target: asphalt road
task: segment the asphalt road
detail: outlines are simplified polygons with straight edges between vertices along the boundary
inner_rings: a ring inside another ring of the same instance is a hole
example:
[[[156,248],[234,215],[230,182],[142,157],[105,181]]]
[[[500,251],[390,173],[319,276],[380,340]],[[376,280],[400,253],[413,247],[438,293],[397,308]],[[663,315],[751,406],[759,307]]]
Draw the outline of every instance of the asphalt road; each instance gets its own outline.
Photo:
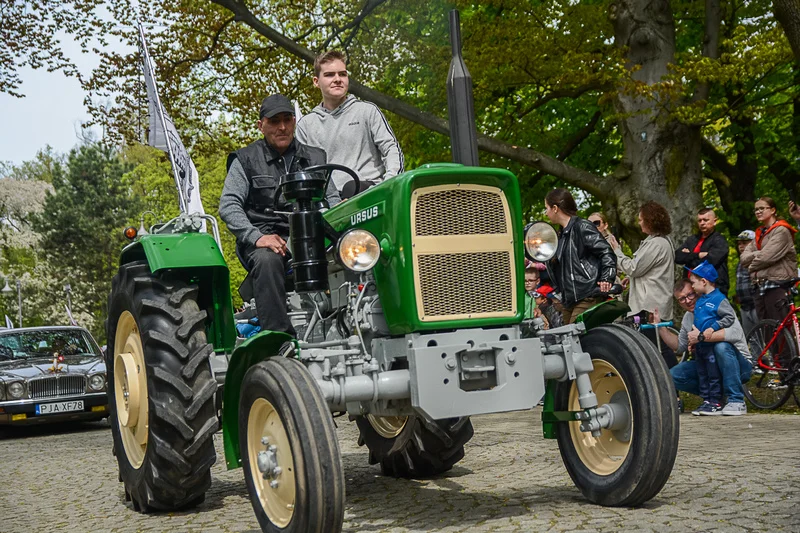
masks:
[[[347,501],[344,531],[392,532],[423,531],[459,532],[513,531],[800,531],[800,415],[749,415],[742,417],[696,417],[681,415],[680,453],[670,481],[657,497],[640,509],[606,508],[587,504],[573,485],[562,464],[555,441],[542,439],[539,411],[474,417],[475,435],[467,446],[465,459],[446,475],[426,482],[382,478],[377,467],[368,465],[366,449],[357,447],[355,425],[344,421],[338,429],[346,474]],[[240,532],[257,530],[241,470],[224,470],[221,434],[215,436],[219,460],[213,469],[213,483],[204,503],[192,512],[140,515],[124,503],[107,423],[103,422],[72,427],[54,426],[0,432],[0,532]]]

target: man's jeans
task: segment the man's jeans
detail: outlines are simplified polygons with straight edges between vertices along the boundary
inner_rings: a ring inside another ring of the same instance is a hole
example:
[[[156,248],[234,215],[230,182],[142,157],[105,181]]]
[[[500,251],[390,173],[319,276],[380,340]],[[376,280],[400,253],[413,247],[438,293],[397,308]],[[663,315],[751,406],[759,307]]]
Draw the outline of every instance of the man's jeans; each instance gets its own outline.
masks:
[[[751,364],[736,349],[733,345],[727,342],[714,343],[714,353],[722,379],[722,388],[728,402],[743,402],[744,398],[741,385],[750,380],[752,369]],[[677,390],[699,395],[699,384],[696,360],[681,363],[669,370]]]

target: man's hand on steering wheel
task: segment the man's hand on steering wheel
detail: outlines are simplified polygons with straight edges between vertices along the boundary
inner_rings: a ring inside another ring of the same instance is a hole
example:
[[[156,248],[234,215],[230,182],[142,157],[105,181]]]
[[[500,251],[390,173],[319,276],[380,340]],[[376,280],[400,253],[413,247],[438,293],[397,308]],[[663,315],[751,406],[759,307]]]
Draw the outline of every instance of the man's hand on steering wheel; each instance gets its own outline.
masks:
[[[278,234],[269,234],[265,235],[262,235],[255,243],[256,248],[268,248],[272,250],[276,253],[282,256],[285,256],[287,250],[286,243]]]

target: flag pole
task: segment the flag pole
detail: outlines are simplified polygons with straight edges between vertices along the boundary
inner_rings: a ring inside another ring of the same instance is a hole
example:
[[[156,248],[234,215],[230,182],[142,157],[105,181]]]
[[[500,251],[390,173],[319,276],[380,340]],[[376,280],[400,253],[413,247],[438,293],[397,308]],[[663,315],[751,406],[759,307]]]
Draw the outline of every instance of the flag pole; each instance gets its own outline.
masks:
[[[143,66],[145,70],[145,77],[149,74],[155,90],[153,95],[164,133],[165,142],[167,146],[167,152],[172,168],[179,199],[179,206],[181,213],[187,214],[187,207],[181,186],[181,181],[174,156],[171,142],[167,131],[166,120],[163,107],[160,100],[155,82],[155,74],[149,56],[143,29],[141,22],[137,22],[139,32]]]

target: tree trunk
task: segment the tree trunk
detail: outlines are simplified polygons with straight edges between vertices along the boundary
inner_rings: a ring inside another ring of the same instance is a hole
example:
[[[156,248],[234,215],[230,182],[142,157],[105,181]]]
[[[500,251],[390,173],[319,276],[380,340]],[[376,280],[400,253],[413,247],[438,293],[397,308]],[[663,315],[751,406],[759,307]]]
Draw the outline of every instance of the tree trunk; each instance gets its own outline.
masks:
[[[699,128],[686,126],[670,119],[668,109],[652,100],[660,96],[645,97],[620,89],[615,103],[617,111],[621,116],[620,127],[624,148],[624,157],[620,168],[615,174],[620,181],[608,195],[614,203],[612,207],[625,229],[622,236],[635,247],[641,237],[635,230],[639,207],[647,200],[655,200],[667,209],[672,219],[673,237],[678,245],[693,230],[694,218],[686,214],[693,213],[701,206],[701,162],[700,155],[701,137]],[[619,0],[611,6],[610,18],[614,27],[616,45],[627,50],[627,66],[636,82],[651,86],[660,83],[668,71],[668,65],[674,61],[675,49],[675,31],[670,1]]]
[[[796,0],[773,0],[773,10],[776,18],[783,29],[792,49],[796,62],[800,64],[800,1]]]

